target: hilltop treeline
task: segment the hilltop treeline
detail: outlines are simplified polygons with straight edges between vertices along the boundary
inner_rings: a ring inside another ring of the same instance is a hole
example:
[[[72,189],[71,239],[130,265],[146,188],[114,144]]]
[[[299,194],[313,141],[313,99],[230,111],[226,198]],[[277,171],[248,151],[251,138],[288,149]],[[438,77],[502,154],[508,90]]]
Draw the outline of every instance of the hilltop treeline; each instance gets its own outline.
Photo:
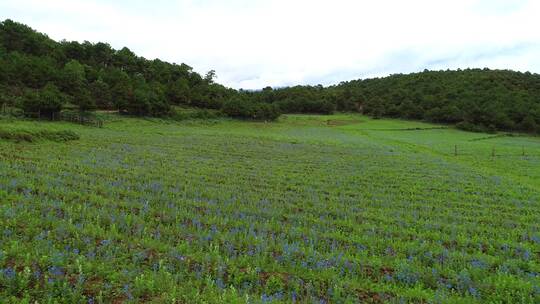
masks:
[[[486,132],[498,130],[540,132],[540,75],[503,70],[475,69],[452,71],[427,71],[405,75],[401,74],[380,78],[350,81],[326,88],[319,86],[301,86],[278,89],[266,88],[257,92],[245,92],[255,102],[275,103],[283,111],[289,113],[330,113],[334,111],[357,111],[378,118],[383,117],[413,119],[439,123],[457,124],[458,127],[469,130]]]
[[[362,112],[377,117],[390,117],[425,120],[432,122],[456,124],[461,128],[477,131],[512,130],[531,132],[538,132],[540,124],[540,75],[503,70],[475,69],[453,71],[428,71],[405,75],[397,75],[381,78],[346,82],[329,89],[339,91],[340,99],[356,101]]]
[[[185,64],[172,64],[158,60],[150,60],[137,56],[127,48],[116,50],[106,43],[55,41],[23,24],[7,20],[0,24],[0,103],[18,107],[29,113],[38,112],[45,115],[59,111],[66,105],[72,105],[83,111],[98,109],[110,109],[134,115],[162,116],[170,114],[172,106],[177,105],[219,110],[230,117],[266,120],[276,119],[282,113],[310,113],[329,114],[335,111],[350,111],[359,112],[376,117],[388,117],[423,120],[432,122],[455,124],[461,128],[473,131],[492,131],[499,130],[540,132],[540,75],[502,70],[474,69],[451,71],[428,71],[405,75],[400,74],[381,78],[351,81],[328,87],[318,86],[300,86],[281,88],[268,87],[258,91],[233,90],[214,82],[215,72],[210,70],[204,77]]]
[[[29,112],[48,113],[58,111],[64,104],[72,104],[84,111],[95,109],[115,109],[127,113],[138,115],[163,115],[168,113],[172,105],[187,105],[204,108],[220,109],[224,101],[236,92],[212,81],[215,75],[213,71],[203,76],[193,71],[191,67],[185,64],[176,65],[157,60],[150,60],[137,56],[127,48],[116,50],[106,43],[98,43],[67,41],[57,42],[23,24],[7,20],[0,24],[0,101],[20,107]]]

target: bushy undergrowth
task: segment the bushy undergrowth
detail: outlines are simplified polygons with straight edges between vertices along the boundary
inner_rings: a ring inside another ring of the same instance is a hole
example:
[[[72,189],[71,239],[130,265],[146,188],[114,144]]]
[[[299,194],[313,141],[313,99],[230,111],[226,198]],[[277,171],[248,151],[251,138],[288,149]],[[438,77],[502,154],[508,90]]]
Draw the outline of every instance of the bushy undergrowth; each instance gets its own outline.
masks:
[[[76,133],[72,131],[68,130],[55,131],[47,130],[41,130],[35,131],[16,129],[12,130],[6,129],[0,129],[0,139],[9,140],[19,142],[35,142],[41,140],[46,140],[58,142],[64,142],[76,140],[80,139],[80,136]]]
[[[195,109],[197,108],[190,109],[176,108],[171,111],[170,118],[174,120],[180,121],[191,120],[209,120],[221,118],[226,116],[222,112],[217,110],[201,109]]]
[[[247,119],[253,120],[268,121],[273,121],[279,118],[281,114],[280,110],[278,106],[274,104],[265,103],[261,102],[254,102],[245,98],[236,97],[226,101],[223,106],[222,111],[227,115],[234,118]]]
[[[497,133],[497,131],[496,127],[492,125],[488,126],[485,126],[481,124],[475,124],[468,122],[461,122],[456,124],[456,128],[466,131],[480,133],[488,133],[492,134]]]

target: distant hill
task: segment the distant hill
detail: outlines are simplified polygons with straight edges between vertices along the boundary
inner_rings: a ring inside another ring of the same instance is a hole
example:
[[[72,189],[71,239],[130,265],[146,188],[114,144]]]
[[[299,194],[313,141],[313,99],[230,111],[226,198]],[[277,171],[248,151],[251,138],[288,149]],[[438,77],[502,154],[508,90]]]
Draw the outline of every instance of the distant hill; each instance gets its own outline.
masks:
[[[410,119],[420,119],[433,122],[456,123],[463,128],[482,131],[497,130],[515,130],[531,132],[538,132],[540,123],[540,74],[524,73],[505,70],[468,69],[455,71],[427,71],[406,75],[394,75],[382,78],[345,82],[333,88],[341,93],[342,98],[358,102],[365,113],[376,116],[396,117]]]
[[[0,24],[0,103],[22,108],[26,112],[50,113],[58,111],[67,104],[71,104],[83,111],[98,109],[115,109],[129,114],[155,116],[168,115],[173,105],[179,105],[220,110],[232,117],[267,120],[276,119],[280,113],[317,113],[328,114],[336,111],[349,111],[360,112],[376,117],[392,117],[453,124],[470,131],[489,131],[502,130],[540,133],[540,75],[503,70],[471,69],[452,71],[427,71],[405,75],[399,74],[381,78],[348,81],[330,87],[316,86],[298,86],[274,89],[269,87],[259,91],[234,90],[214,82],[215,72],[211,70],[203,77],[186,64],[173,64],[157,60],[148,60],[135,54],[127,48],[115,51],[109,44],[68,41],[57,42],[23,24],[6,20]]]

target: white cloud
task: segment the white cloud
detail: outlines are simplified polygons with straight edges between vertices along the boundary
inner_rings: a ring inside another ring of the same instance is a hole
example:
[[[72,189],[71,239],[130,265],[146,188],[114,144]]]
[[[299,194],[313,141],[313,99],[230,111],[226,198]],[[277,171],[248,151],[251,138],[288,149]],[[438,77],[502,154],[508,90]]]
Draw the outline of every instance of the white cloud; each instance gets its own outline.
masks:
[[[26,23],[56,39],[105,41],[117,48],[128,46],[137,53],[148,58],[159,58],[174,62],[185,62],[200,72],[215,69],[219,76],[218,81],[233,87],[258,88],[268,85],[277,86],[297,84],[328,84],[360,77],[379,76],[391,73],[419,71],[425,68],[492,67],[540,72],[539,42],[540,38],[540,1],[506,0],[455,0],[451,1],[419,0],[381,0],[377,1],[345,0],[324,1],[312,0],[224,0],[146,1],[20,0],[3,0],[0,4],[0,18],[9,18]]]

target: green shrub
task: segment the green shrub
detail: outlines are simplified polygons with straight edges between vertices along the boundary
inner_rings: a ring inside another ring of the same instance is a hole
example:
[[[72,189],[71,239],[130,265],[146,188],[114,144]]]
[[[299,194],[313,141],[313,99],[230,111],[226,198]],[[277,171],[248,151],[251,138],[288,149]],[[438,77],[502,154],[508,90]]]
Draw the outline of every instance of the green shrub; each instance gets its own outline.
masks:
[[[254,112],[254,118],[260,120],[264,120],[273,121],[277,119],[281,114],[279,109],[276,105],[272,104],[262,103],[260,103],[255,105],[253,110]]]
[[[18,142],[35,142],[41,140],[48,140],[58,142],[64,142],[81,139],[77,133],[69,130],[56,131],[46,130],[33,131],[23,130],[4,130],[0,129],[0,139],[10,140]]]
[[[221,111],[205,109],[175,109],[171,111],[170,118],[174,120],[180,121],[187,120],[206,120],[217,119],[224,116],[224,115]]]
[[[44,130],[36,133],[40,138],[52,141],[59,142],[65,142],[69,141],[78,140],[80,139],[80,136],[76,133],[72,131],[68,130],[56,131],[48,131]]]
[[[456,128],[466,131],[480,133],[490,133],[492,134],[497,132],[497,128],[493,125],[485,126],[481,124],[476,124],[469,122],[465,121],[459,122],[461,123],[456,124]]]
[[[40,113],[40,115],[52,117],[53,113],[57,113],[61,111],[62,106],[66,99],[64,94],[62,94],[58,88],[54,84],[50,83],[41,89],[36,91],[30,90],[26,92],[23,98],[22,102],[22,106],[23,110],[27,113]]]
[[[259,103],[253,102],[247,99],[237,97],[229,100],[225,102],[222,108],[223,113],[230,117],[235,118],[248,119],[259,120],[272,121],[277,119],[281,114],[278,106],[274,104],[263,103]]]
[[[0,128],[0,139],[11,140],[18,142],[26,141],[27,142],[31,142],[35,141],[35,136],[31,133],[27,131],[21,130],[16,131],[2,130]]]

